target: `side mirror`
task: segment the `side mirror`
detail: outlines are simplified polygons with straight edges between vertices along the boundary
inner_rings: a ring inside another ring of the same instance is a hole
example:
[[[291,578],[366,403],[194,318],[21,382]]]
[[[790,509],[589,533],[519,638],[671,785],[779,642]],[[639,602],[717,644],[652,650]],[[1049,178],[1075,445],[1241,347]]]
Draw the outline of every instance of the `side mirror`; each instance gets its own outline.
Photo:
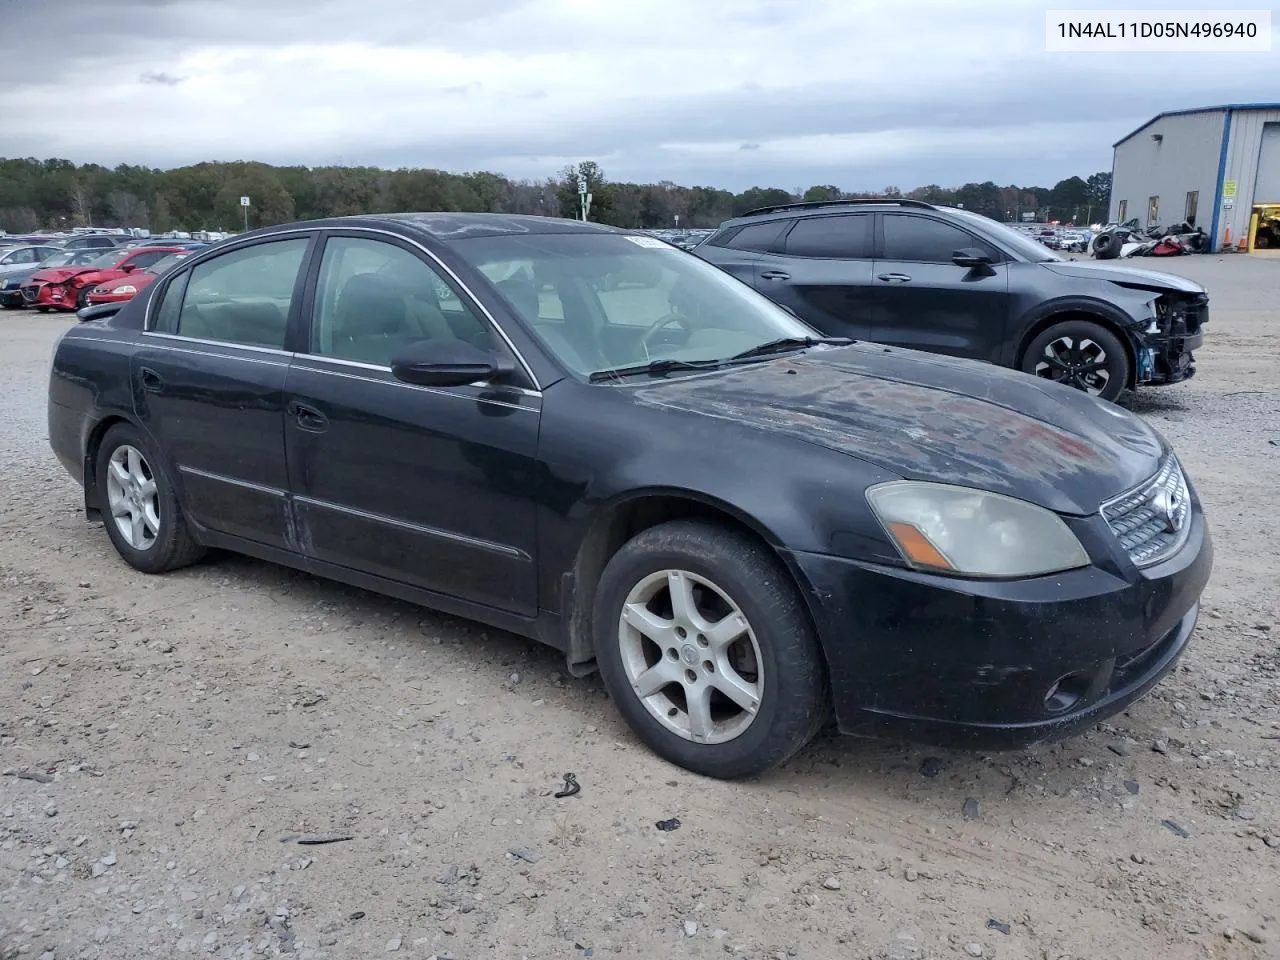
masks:
[[[122,265],[120,269],[126,273],[130,273],[135,272],[138,268],[137,264],[133,262]]]
[[[391,366],[393,375],[402,382],[426,386],[460,386],[483,381],[491,381],[510,374],[514,368],[508,360],[481,349],[466,341],[451,339],[432,339],[411,343],[392,358]]]
[[[958,266],[971,269],[989,267],[993,261],[988,255],[976,248],[963,248],[953,252],[952,261]]]

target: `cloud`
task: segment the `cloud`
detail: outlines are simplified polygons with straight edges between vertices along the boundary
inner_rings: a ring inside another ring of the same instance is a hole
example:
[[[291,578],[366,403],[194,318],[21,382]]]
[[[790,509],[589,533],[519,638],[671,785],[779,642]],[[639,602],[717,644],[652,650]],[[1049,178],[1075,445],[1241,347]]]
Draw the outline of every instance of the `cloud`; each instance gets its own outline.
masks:
[[[59,57],[49,58],[35,45],[19,46],[0,60],[0,110],[6,118],[6,153],[169,166],[214,158],[317,165],[333,162],[496,170],[515,176],[543,177],[578,159],[594,159],[614,179],[672,180],[741,189],[756,183],[790,187],[829,182],[851,189],[984,180],[1041,184],[1110,167],[1111,142],[1160,110],[1250,99],[1280,85],[1280,63],[1271,55],[1048,54],[1044,47],[1044,4],[1028,0],[987,0],[981,18],[953,0],[635,0],[614,4],[589,0],[222,0],[58,0]],[[12,0],[6,8],[6,36],[35,35],[52,27],[48,6],[36,0]],[[1148,0],[1126,0],[1128,8],[1159,7]]]
[[[167,86],[176,86],[182,83],[186,79],[163,71],[144,71],[139,78],[140,82],[147,84],[155,84]]]

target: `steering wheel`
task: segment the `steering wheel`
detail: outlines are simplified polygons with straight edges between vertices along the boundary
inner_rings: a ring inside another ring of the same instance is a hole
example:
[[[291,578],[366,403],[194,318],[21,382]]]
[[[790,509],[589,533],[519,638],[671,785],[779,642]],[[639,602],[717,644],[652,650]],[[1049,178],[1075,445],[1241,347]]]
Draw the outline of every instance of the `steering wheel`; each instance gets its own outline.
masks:
[[[639,341],[647,350],[652,344],[661,330],[678,323],[685,325],[685,339],[687,340],[692,331],[688,327],[688,318],[678,312],[671,312],[658,319],[641,335]]]

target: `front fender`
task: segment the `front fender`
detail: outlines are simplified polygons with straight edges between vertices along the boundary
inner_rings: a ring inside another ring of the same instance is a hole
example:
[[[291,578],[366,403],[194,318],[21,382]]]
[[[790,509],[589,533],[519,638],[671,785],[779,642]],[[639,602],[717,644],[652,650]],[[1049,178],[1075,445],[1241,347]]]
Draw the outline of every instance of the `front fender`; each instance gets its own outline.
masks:
[[[726,421],[631,403],[623,394],[566,381],[544,392],[543,420],[539,444],[539,511],[540,605],[555,612],[565,609],[565,579],[577,569],[584,544],[597,542],[601,526],[642,499],[662,498],[686,500],[735,520],[761,537],[794,572],[788,553],[795,551],[846,556],[873,562],[901,562],[869,510],[863,491],[871,484],[897,478],[896,474],[860,459],[818,445]]]

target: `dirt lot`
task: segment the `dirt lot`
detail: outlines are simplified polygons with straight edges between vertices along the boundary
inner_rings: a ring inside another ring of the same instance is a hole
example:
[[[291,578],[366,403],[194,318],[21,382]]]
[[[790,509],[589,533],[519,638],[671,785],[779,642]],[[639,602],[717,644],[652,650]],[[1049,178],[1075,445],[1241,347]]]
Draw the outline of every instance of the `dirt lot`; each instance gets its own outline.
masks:
[[[0,509],[0,781],[0,958],[295,957],[337,960],[400,955],[441,958],[750,957],[1254,958],[1280,956],[1280,486],[1279,260],[1197,257],[1159,265],[1208,283],[1213,300],[1210,336],[1193,383],[1142,394],[1132,404],[1176,443],[1207,504],[1219,555],[1198,637],[1180,670],[1126,715],[1074,742],[1023,754],[975,756],[840,739],[823,740],[770,778],[744,785],[705,781],[659,762],[628,735],[596,680],[568,681],[552,651],[417,608],[252,561],[227,556],[163,579],[137,575],[116,558],[103,531],[78,514],[79,489],[53,460],[45,442],[44,391],[50,349],[67,319],[6,312],[0,319],[0,454],[7,465]],[[293,834],[341,834],[352,839],[321,846],[280,842]],[[571,799],[552,796],[570,770],[583,786]]]

